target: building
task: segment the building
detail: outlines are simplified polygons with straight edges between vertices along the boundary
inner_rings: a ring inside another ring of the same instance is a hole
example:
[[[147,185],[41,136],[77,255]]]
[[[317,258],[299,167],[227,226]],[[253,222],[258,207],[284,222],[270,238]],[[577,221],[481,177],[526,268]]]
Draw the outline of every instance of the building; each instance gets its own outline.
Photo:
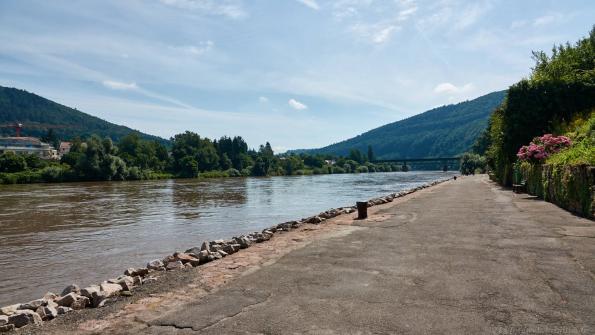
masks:
[[[17,154],[34,154],[44,159],[57,159],[59,158],[57,150],[53,148],[50,144],[42,142],[40,139],[33,137],[0,137],[0,154],[6,152],[13,152]]]
[[[58,152],[60,156],[62,156],[70,152],[72,146],[72,142],[61,141],[59,147]]]

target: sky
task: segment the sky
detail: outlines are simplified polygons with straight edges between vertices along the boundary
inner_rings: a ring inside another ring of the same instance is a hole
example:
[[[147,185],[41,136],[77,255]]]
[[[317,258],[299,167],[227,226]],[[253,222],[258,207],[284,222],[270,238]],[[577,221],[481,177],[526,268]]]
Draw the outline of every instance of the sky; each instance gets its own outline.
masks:
[[[505,88],[530,74],[532,50],[550,50],[555,43],[573,42],[586,35],[595,23],[595,2],[591,0],[548,1],[448,0],[430,1],[412,0],[121,0],[51,1],[0,0],[0,85],[23,89],[112,122],[166,138],[187,130],[212,138],[241,135],[252,148],[269,141],[277,153],[290,149],[320,147],[349,138],[384,124],[400,120],[438,106],[463,101]]]

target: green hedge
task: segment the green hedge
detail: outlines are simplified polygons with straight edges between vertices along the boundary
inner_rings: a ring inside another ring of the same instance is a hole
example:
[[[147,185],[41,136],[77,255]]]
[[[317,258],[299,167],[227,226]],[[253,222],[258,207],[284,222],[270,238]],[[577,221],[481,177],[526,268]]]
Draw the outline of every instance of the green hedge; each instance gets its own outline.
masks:
[[[556,204],[561,207],[586,217],[595,218],[595,166],[585,165],[557,165],[549,164],[543,165],[523,163],[520,167],[521,172],[526,184],[528,193],[539,197],[545,200]]]

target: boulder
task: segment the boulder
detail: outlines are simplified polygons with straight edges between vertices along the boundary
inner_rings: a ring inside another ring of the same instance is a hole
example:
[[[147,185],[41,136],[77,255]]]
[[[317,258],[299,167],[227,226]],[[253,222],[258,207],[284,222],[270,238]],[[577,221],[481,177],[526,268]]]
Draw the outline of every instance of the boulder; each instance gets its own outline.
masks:
[[[239,249],[239,245],[237,244],[227,244],[221,249],[228,254],[232,254],[238,251]]]
[[[75,310],[80,310],[90,305],[90,299],[86,297],[82,296],[78,296],[76,300],[74,301],[70,307]]]
[[[0,333],[5,332],[9,332],[15,329],[15,326],[12,324],[7,324],[0,326]]]
[[[14,314],[9,317],[8,323],[13,324],[15,328],[20,328],[31,324],[38,325],[42,323],[42,319],[41,319],[40,315],[33,311],[29,310],[19,310]]]
[[[101,291],[101,289],[99,285],[91,285],[91,286],[83,288],[80,293],[82,297],[83,296],[91,299],[93,295],[93,293]]]
[[[169,262],[166,267],[166,270],[170,271],[183,268],[184,267],[182,262],[180,261],[171,261],[173,262]]]
[[[209,252],[205,250],[203,250],[199,252],[198,255],[197,255],[200,262],[201,263],[205,263],[209,261]]]
[[[0,315],[0,326],[4,326],[4,325],[8,324],[8,316],[4,315]]]
[[[235,237],[234,239],[235,243],[239,245],[242,249],[248,248],[251,244],[251,241],[245,237],[243,236],[239,237]]]
[[[133,279],[133,285],[135,286],[142,285],[143,281],[142,277],[140,276],[136,276],[132,277]]]
[[[135,276],[139,276],[143,277],[147,275],[149,273],[149,269],[145,268],[141,268],[137,269],[133,268],[128,268],[124,273],[125,275],[134,277]]]
[[[112,296],[118,294],[121,290],[122,292],[122,286],[118,284],[116,284],[104,282],[100,286],[101,291],[105,292],[109,298],[109,296]]]
[[[25,310],[25,309],[34,311],[40,307],[43,306],[47,305],[47,303],[48,301],[44,299],[38,299],[31,301],[20,305],[18,308],[20,310]]]
[[[90,299],[90,305],[95,308],[98,308],[104,306],[109,296],[107,292],[105,291],[94,291]]]
[[[312,224],[318,224],[322,222],[324,220],[318,216],[312,216],[314,217],[307,218],[305,222]]]
[[[226,257],[228,255],[225,251],[221,250],[218,250],[220,251],[216,251],[218,252],[214,254],[218,254],[217,253],[222,257]]]
[[[48,292],[43,296],[43,300],[44,299],[48,301],[51,301],[56,299],[57,297],[58,299],[58,295],[52,292]]]
[[[79,286],[75,284],[72,284],[68,286],[62,291],[61,296],[64,296],[69,294],[70,293],[80,294],[80,290]]]
[[[167,264],[171,262],[176,261],[175,257],[172,255],[168,255],[170,256],[167,256],[162,260],[163,264]]]
[[[185,253],[196,256],[202,251],[201,247],[193,247],[184,251],[186,252]]]
[[[37,309],[35,312],[39,314],[43,321],[45,321],[53,319],[58,316],[58,312],[55,306],[51,305],[47,305],[49,306],[42,306]]]
[[[181,253],[177,252],[174,254],[174,258],[176,261],[180,261],[184,264],[188,263],[192,261],[198,261],[198,259],[186,253]]]
[[[15,313],[19,309],[20,305],[21,304],[13,304],[15,305],[11,305],[0,308],[0,315],[4,315],[9,316]]]
[[[201,251],[205,250],[210,253],[211,252],[213,251],[210,249],[210,245],[209,242],[206,241],[202,243],[201,247]]]
[[[164,266],[164,263],[160,260],[158,258],[147,263],[147,267],[148,269],[157,270],[162,270]]]
[[[72,308],[63,306],[60,306],[56,308],[58,315],[62,315],[72,311]]]
[[[71,307],[74,302],[76,301],[79,296],[76,293],[72,292],[55,300],[55,304],[56,302],[59,306],[70,307]]]

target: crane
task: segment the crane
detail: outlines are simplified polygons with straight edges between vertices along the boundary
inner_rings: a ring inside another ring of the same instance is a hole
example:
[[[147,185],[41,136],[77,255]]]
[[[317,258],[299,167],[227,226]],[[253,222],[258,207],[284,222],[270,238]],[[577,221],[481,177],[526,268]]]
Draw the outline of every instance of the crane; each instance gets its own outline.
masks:
[[[26,129],[27,128],[31,128],[52,129],[56,129],[63,128],[72,127],[74,126],[68,125],[60,125],[46,124],[36,123],[26,124]],[[15,130],[16,137],[21,137],[21,132],[25,127],[24,123],[17,122],[13,122],[15,123],[0,124],[0,128],[14,128]]]

